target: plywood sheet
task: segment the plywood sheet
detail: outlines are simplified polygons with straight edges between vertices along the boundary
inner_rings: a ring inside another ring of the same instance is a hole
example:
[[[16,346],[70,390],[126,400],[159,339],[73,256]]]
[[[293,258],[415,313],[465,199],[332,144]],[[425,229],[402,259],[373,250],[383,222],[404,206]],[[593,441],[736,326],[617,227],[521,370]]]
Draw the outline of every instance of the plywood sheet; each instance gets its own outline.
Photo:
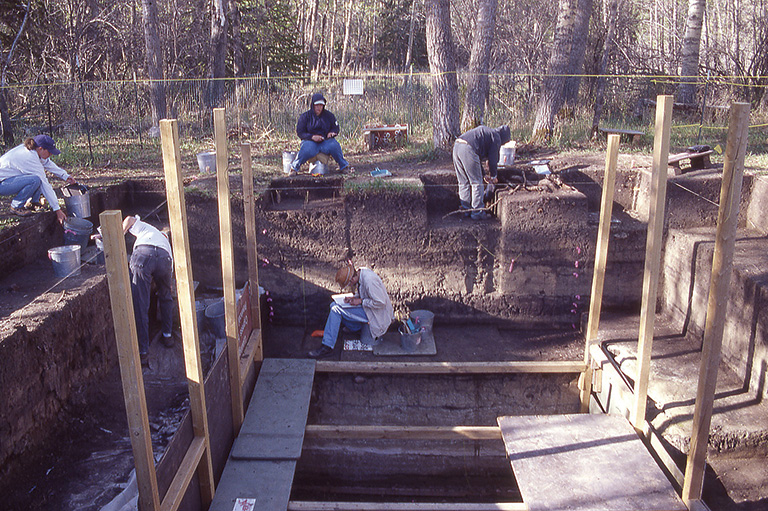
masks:
[[[686,511],[685,506],[632,427],[624,417],[605,415],[574,414],[570,415],[503,417],[498,418],[507,453],[524,500],[530,511],[552,510],[627,511]]]
[[[301,452],[314,375],[315,361],[310,359],[266,359],[263,364],[240,433],[234,443],[231,455],[233,459],[298,459]]]

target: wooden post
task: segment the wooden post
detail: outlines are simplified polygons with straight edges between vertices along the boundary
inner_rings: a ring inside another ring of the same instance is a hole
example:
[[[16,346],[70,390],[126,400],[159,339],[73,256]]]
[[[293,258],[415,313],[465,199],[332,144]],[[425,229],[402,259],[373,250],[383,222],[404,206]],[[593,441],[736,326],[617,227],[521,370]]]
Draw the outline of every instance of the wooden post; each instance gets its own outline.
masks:
[[[258,344],[254,357],[257,363],[263,361],[263,349],[262,344],[258,265],[257,239],[255,213],[255,203],[251,154],[251,145],[245,142],[241,147],[243,179],[243,193],[247,254],[251,307],[251,313],[253,328],[258,331]]]
[[[731,103],[729,131],[725,154],[714,252],[699,376],[690,447],[688,455],[682,497],[684,502],[701,499],[706,462],[706,456],[722,342],[738,222],[750,108],[750,103]]]
[[[167,200],[172,240],[172,244],[186,373],[189,389],[190,409],[195,437],[203,438],[205,450],[197,471],[203,508],[207,508],[212,500],[215,492],[204,386],[198,335],[193,282],[187,225],[184,189],[181,168],[181,158],[179,145],[178,124],[176,120],[165,119],[160,121],[161,136]]]
[[[214,133],[216,153],[218,204],[220,235],[221,261],[224,295],[227,345],[227,350],[234,436],[237,436],[243,421],[244,411],[240,373],[236,299],[236,292],[231,214],[230,193],[228,167],[228,157],[225,109],[216,107],[213,111],[214,121]]]
[[[103,235],[105,259],[113,320],[131,443],[135,463],[139,496],[139,508],[145,511],[155,511],[160,509],[160,502],[152,448],[143,378],[138,349],[138,341],[133,308],[121,211],[110,210],[99,214]]]
[[[657,96],[657,102],[651,189],[649,210],[642,300],[638,341],[637,370],[634,392],[635,401],[630,411],[630,421],[636,429],[641,428],[645,418],[648,382],[649,377],[658,286],[665,214],[666,190],[668,171],[669,137],[672,114],[673,96]]]
[[[620,135],[610,134],[608,139],[601,205],[595,261],[585,346],[585,359],[586,369],[582,376],[580,400],[582,413],[588,412],[592,385],[592,367],[590,361],[590,347],[596,341],[597,337],[602,302],[608,247],[610,232],[617,163],[620,141]]]

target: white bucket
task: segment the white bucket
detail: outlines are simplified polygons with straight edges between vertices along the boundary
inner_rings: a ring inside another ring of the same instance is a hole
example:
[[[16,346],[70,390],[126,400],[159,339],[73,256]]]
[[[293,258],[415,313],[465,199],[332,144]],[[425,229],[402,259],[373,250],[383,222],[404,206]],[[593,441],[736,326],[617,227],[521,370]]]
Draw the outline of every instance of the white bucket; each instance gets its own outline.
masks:
[[[498,166],[503,167],[512,166],[514,163],[516,148],[513,143],[509,143],[504,145],[500,149],[500,154]]]
[[[291,170],[291,166],[292,162],[296,159],[297,152],[293,151],[284,151],[282,154],[282,158],[283,170],[285,174],[290,174]]]
[[[48,255],[53,264],[54,273],[56,277],[63,278],[72,275],[80,275],[80,245],[67,245],[48,249]]]
[[[315,175],[322,175],[326,174],[328,170],[328,166],[319,160],[315,160],[317,161],[310,163],[310,174]]]
[[[209,151],[207,152],[202,152],[197,154],[197,159],[200,172],[207,173],[216,173],[216,151]]]

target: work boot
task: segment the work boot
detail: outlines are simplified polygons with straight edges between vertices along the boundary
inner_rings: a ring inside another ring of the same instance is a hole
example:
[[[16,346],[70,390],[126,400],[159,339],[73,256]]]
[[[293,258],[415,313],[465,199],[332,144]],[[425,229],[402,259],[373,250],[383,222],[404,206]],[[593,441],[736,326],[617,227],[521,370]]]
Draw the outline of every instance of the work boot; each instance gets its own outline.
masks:
[[[317,359],[321,359],[326,358],[332,355],[333,349],[323,344],[317,349],[313,350],[308,353],[309,358]]]
[[[18,208],[11,206],[10,209],[11,213],[12,213],[18,216],[23,217],[29,216],[33,214],[33,211],[28,210],[23,208]]]
[[[479,211],[481,212],[476,212],[471,214],[471,219],[474,220],[487,220],[493,218],[492,215],[491,215],[484,211]]]
[[[45,210],[45,207],[41,204],[37,202],[33,202],[30,198],[24,205],[24,209],[28,210],[32,212],[36,212]]]
[[[173,334],[167,334],[163,333],[161,336],[162,342],[164,346],[168,348],[172,348],[173,347],[175,343],[175,339]]]

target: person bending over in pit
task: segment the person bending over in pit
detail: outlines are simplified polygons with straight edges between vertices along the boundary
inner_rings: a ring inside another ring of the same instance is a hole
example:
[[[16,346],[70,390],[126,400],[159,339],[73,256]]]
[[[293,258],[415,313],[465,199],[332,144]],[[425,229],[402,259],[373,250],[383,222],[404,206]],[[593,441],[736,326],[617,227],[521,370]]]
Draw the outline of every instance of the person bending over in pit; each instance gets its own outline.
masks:
[[[479,126],[466,132],[456,139],[453,149],[453,161],[458,183],[459,196],[461,209],[468,210],[465,214],[475,220],[481,220],[490,218],[489,214],[483,210],[483,179],[482,160],[487,160],[490,176],[485,180],[489,183],[497,183],[497,168],[501,146],[511,139],[510,129],[506,124],[495,129],[484,126]]]
[[[140,215],[124,217],[123,232],[133,234],[136,238],[130,259],[131,285],[140,356],[142,366],[148,367],[149,335],[149,312],[151,283],[155,281],[161,317],[161,328],[163,343],[166,347],[173,347],[172,329],[173,325],[173,300],[171,290],[173,268],[172,251],[169,239],[160,230],[141,220]]]
[[[328,154],[338,163],[340,171],[344,172],[351,169],[348,162],[344,159],[341,147],[336,137],[341,129],[334,115],[329,111],[325,109],[326,100],[321,92],[313,94],[311,102],[311,109],[303,113],[298,119],[296,131],[302,142],[296,157],[291,164],[291,172],[296,173],[305,162],[321,153]]]
[[[58,204],[58,199],[46,176],[47,171],[70,184],[77,184],[76,180],[51,160],[51,156],[61,154],[60,150],[56,148],[54,140],[49,135],[38,135],[11,149],[0,157],[0,195],[16,195],[11,201],[11,212],[19,216],[27,216],[38,210],[42,210],[41,195],[45,197],[51,208],[55,213],[59,222],[63,224],[67,217]]]
[[[361,333],[361,341],[367,344],[378,344],[394,319],[393,306],[381,279],[373,270],[363,267],[357,269],[350,263],[340,267],[336,274],[335,280],[340,286],[342,291],[348,288],[354,289],[357,285],[357,291],[352,297],[344,297],[344,304],[332,303],[323,334],[322,344],[319,348],[309,352],[308,357],[317,359],[324,358],[331,355],[335,346],[340,328],[342,324],[352,331]]]

